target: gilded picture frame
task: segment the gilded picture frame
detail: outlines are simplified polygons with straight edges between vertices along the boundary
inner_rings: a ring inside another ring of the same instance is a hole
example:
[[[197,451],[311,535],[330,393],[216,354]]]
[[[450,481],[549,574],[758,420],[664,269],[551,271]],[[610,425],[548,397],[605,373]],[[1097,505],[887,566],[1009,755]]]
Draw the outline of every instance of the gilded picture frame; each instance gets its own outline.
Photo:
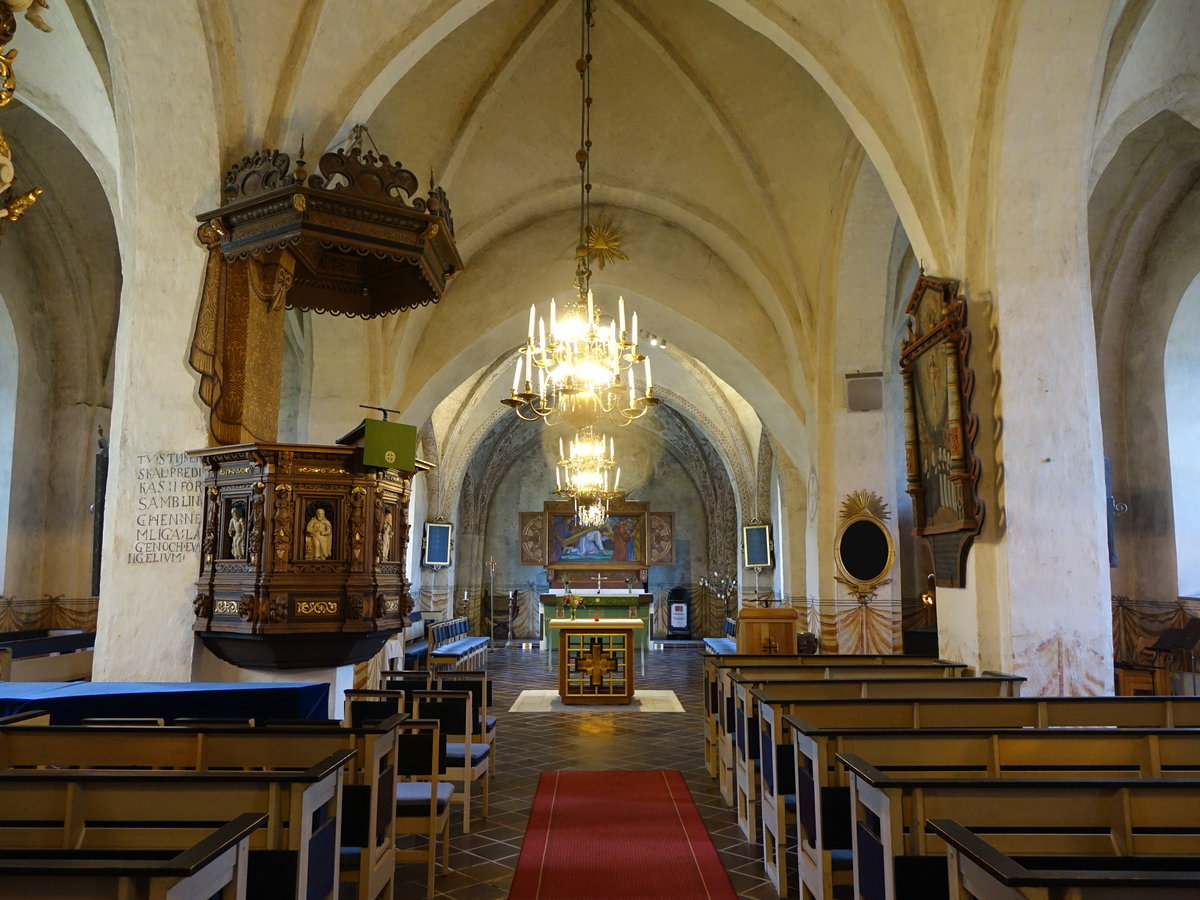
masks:
[[[582,528],[574,524],[575,511],[571,502],[545,503],[546,565],[558,572],[582,571],[595,572],[645,569],[648,564],[648,502],[613,503],[609,508],[606,522],[599,528]]]
[[[956,280],[935,278],[920,274],[906,307],[909,331],[902,343],[900,363],[904,394],[904,422],[907,487],[913,506],[913,531],[928,549],[937,586],[958,587],[964,586],[966,558],[974,537],[982,530],[984,510],[978,494],[980,462],[973,449],[979,420],[970,408],[975,376],[968,364],[971,336],[966,324],[967,308]]]

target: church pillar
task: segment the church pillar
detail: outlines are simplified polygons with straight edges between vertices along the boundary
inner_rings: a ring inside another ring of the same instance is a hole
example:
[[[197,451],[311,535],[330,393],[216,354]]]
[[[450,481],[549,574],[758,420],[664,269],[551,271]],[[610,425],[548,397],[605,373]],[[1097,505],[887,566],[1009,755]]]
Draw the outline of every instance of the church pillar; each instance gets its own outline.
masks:
[[[974,344],[970,365],[978,372],[994,367],[998,376],[981,379],[974,400],[982,421],[977,447],[984,470],[985,528],[970,554],[965,588],[937,590],[941,652],[1028,677],[1025,694],[1097,694],[1112,691],[1111,617],[1105,525],[1105,498],[1095,342],[1088,272],[1086,214],[1095,67],[1106,24],[1104,7],[1025,3],[1014,47],[993,163],[995,215],[990,257],[976,245],[964,280]],[[987,318],[989,292],[995,315],[991,330]],[[1065,28],[1071,30],[1070,48],[1059,37]]]
[[[183,453],[208,444],[206,413],[196,396],[196,377],[184,359],[195,321],[197,296],[204,269],[204,254],[196,242],[194,221],[180,208],[180,198],[201,208],[215,204],[221,163],[204,36],[197,8],[180,8],[165,17],[155,4],[132,2],[96,10],[113,68],[114,105],[122,138],[120,214],[117,223],[123,275],[114,366],[112,430],[94,677],[98,680],[180,681],[191,677],[194,640],[191,629],[201,527],[200,465]],[[155,22],[155,40],[145,40],[145,22]],[[174,136],[168,149],[161,138],[165,128]]]

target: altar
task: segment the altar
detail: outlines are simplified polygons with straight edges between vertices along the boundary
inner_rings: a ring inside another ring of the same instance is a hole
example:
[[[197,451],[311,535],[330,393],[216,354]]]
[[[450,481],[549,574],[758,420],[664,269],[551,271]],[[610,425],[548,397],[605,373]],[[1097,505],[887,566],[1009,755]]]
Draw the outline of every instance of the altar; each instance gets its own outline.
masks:
[[[641,618],[609,618],[578,620],[556,618],[549,620],[548,625],[557,633],[559,642],[559,696],[564,704],[628,704],[632,702],[635,688],[634,638],[644,627]]]
[[[604,592],[600,593],[577,591],[573,593],[585,600],[585,605],[576,609],[577,620],[638,618],[642,624],[634,633],[635,648],[639,650],[647,649],[650,636],[650,618],[653,595],[646,593]],[[540,644],[541,649],[547,652],[558,647],[558,631],[553,622],[557,619],[571,622],[569,610],[565,607],[562,593],[541,594],[540,600],[542,605]]]

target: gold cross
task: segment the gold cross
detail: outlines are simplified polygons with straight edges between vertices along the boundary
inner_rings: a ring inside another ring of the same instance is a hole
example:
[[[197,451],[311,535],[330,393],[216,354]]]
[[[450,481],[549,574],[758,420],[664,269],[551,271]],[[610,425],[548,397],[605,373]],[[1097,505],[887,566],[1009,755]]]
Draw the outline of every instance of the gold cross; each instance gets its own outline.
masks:
[[[603,643],[601,639],[593,637],[589,641],[588,650],[586,655],[582,652],[575,657],[574,664],[575,671],[587,673],[590,677],[590,687],[598,687],[602,685],[606,674],[615,670],[617,665],[613,658],[603,650]]]

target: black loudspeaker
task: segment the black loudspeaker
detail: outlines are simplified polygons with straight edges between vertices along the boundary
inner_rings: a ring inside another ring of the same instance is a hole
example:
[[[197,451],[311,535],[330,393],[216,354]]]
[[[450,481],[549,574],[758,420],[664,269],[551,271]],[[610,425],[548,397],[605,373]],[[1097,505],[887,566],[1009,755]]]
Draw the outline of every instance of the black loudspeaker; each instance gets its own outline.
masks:
[[[846,375],[846,406],[849,411],[877,411],[883,408],[883,388],[882,373],[855,373]]]

